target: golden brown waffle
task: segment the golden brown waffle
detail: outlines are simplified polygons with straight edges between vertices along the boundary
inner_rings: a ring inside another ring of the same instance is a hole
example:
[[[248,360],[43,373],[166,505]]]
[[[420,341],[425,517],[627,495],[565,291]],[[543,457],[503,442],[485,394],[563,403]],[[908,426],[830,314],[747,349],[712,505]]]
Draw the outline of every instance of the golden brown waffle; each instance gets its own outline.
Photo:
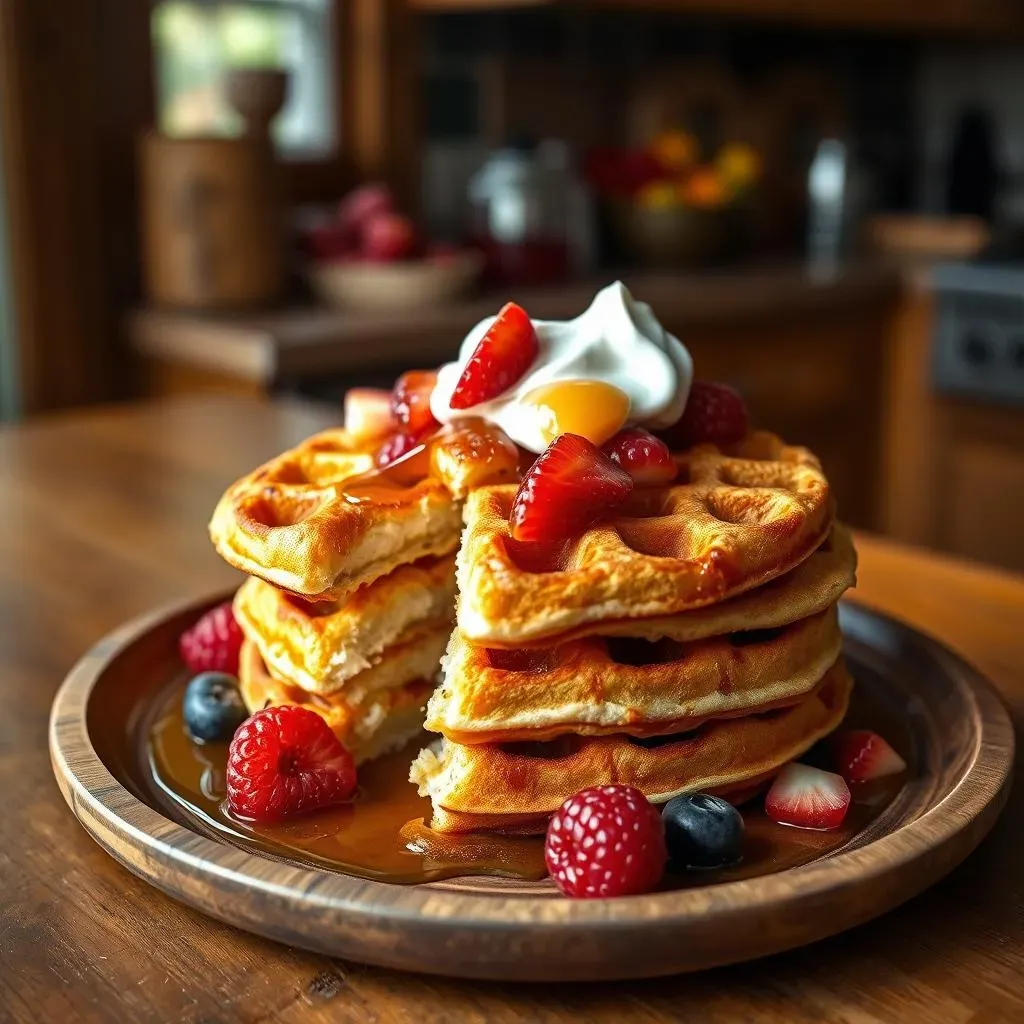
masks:
[[[652,641],[668,638],[683,642],[747,630],[776,628],[806,618],[834,605],[846,590],[855,585],[857,558],[851,535],[847,528],[835,521],[829,535],[815,551],[789,572],[757,588],[722,602],[673,615],[586,623],[552,637],[514,644],[513,649],[545,648],[554,644],[589,636],[645,638]]]
[[[799,622],[774,629],[729,634],[697,641],[585,638],[543,650],[507,651],[474,646],[455,631],[446,658],[445,679],[428,703],[426,728],[459,743],[489,743],[522,740],[542,741],[567,733],[582,735],[627,734],[640,737],[682,732],[712,718],[739,716],[796,702],[813,689],[839,655],[843,643],[834,606]]]
[[[378,479],[368,485],[359,480],[374,469],[373,452],[359,447],[343,429],[321,432],[234,483],[219,501],[210,524],[210,534],[217,551],[233,566],[296,594],[314,598],[339,599],[396,568],[428,556],[439,556],[452,552],[458,544],[461,511],[442,481],[430,475],[406,488]]]
[[[266,663],[277,677],[311,692],[330,693],[377,663],[388,649],[429,633],[447,637],[454,615],[454,559],[450,557],[404,566],[358,590],[345,601],[312,603],[288,594],[253,576],[242,585],[234,600],[234,613],[246,637],[255,644]]]
[[[543,832],[549,816],[569,795],[595,785],[622,783],[637,787],[656,804],[686,791],[748,793],[838,725],[846,711],[852,682],[840,658],[813,692],[793,706],[747,717],[711,721],[692,732],[651,741],[619,735],[595,737],[566,736],[549,743],[459,745],[444,739],[438,752],[423,750],[411,768],[410,779],[434,802],[433,829],[449,832],[486,831]]]
[[[328,696],[312,694],[274,678],[267,670],[255,646],[245,641],[240,656],[239,679],[242,698],[250,713],[272,706],[295,704],[304,706],[320,715],[360,763],[403,745],[421,730],[424,705],[433,685],[430,679],[416,678],[389,688],[367,687]]]
[[[670,615],[722,601],[763,584],[795,567],[816,549],[830,530],[834,508],[818,459],[806,449],[788,446],[772,434],[757,431],[726,451],[706,444],[676,457],[683,480],[663,488],[637,488],[611,519],[589,529],[561,552],[555,564],[538,569],[531,555],[511,541],[507,522],[516,488],[509,486],[483,488],[470,494],[465,509],[466,528],[457,561],[460,598],[457,623],[465,636],[474,642],[508,646],[552,636],[592,623]]]

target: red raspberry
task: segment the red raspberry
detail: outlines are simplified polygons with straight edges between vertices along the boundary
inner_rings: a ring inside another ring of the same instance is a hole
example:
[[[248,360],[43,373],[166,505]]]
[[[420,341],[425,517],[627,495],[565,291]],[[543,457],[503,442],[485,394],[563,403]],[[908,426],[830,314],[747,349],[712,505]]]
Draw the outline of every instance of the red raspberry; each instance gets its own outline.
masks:
[[[684,448],[701,443],[724,444],[741,440],[746,435],[748,428],[748,414],[742,397],[733,389],[723,384],[701,381],[694,381],[691,388],[682,417],[674,426],[664,431],[662,435],[671,447]]]
[[[627,785],[609,785],[584,790],[565,801],[549,822],[545,846],[545,858],[549,873],[564,895],[580,898],[610,897],[647,893],[658,884],[668,858],[661,815],[639,790]]]
[[[230,744],[226,775],[228,805],[236,816],[260,822],[275,821],[342,803],[352,797],[356,784],[356,768],[352,757],[321,716],[296,704],[262,709],[238,727]]]
[[[181,635],[179,642],[179,651],[184,662],[193,673],[215,671],[238,675],[239,654],[243,638],[242,633],[234,617],[232,605],[229,601],[210,610],[190,629]]]

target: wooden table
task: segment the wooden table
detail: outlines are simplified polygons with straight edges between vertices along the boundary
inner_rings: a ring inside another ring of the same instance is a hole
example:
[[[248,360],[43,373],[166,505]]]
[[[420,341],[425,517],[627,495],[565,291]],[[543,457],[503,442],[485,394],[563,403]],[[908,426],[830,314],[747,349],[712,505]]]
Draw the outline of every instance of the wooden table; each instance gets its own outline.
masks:
[[[206,519],[225,483],[252,465],[332,420],[331,410],[209,398],[72,415],[0,434],[0,492],[6,501],[0,543],[0,786],[0,1021],[309,1022],[426,1021],[740,1021],[758,1024],[917,1022],[956,1024],[1024,1021],[1024,860],[1020,849],[1024,790],[1019,781],[1002,820],[982,847],[944,882],[884,918],[805,950],[695,976],[639,983],[568,987],[455,983],[332,961],[245,935],[176,904],[124,871],[89,839],[66,808],[51,775],[46,749],[47,714],[54,691],[77,656],[114,625],[156,604],[230,585],[234,574],[213,554],[205,534]],[[1019,729],[1024,709],[1024,580],[862,537],[859,599],[931,632],[975,661],[1003,689]]]

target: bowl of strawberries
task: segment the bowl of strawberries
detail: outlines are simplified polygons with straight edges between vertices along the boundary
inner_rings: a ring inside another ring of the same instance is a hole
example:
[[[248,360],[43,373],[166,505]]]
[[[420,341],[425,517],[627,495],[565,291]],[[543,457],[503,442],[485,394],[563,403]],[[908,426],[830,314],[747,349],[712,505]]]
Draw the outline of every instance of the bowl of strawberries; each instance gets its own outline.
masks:
[[[473,289],[481,273],[484,257],[476,250],[426,242],[409,217],[399,211],[387,186],[372,183],[356,189],[343,198],[333,215],[306,232],[304,245],[309,261],[308,279],[315,294],[328,305],[354,310],[406,310],[427,308],[457,299]]]

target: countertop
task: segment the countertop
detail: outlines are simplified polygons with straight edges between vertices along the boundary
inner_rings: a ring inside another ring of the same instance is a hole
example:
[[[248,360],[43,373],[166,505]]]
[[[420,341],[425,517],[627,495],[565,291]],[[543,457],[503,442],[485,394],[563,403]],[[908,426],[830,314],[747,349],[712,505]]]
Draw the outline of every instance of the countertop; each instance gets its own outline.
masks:
[[[423,311],[348,312],[310,305],[253,315],[203,314],[142,309],[128,316],[127,332],[134,350],[146,356],[224,375],[264,387],[310,375],[348,372],[388,362],[397,365],[433,365],[452,358],[467,331],[512,296],[537,319],[573,318],[586,308],[598,288],[619,276],[611,272],[594,279],[561,287],[517,289],[514,294],[486,295]],[[903,283],[900,270],[884,260],[842,266],[832,273],[816,272],[802,266],[740,269],[726,272],[691,274],[679,272],[623,272],[621,276],[638,298],[651,304],[663,321],[676,329],[773,322],[826,309],[836,315],[894,297]]]
[[[47,714],[54,692],[72,663],[107,630],[155,605],[229,586],[237,577],[211,551],[204,525],[223,486],[258,462],[333,420],[330,409],[222,398],[205,398],[75,413],[0,433],[0,488],[7,501],[0,536],[0,788],[4,802],[0,828],[0,1020],[16,1022],[232,1022],[674,1021],[788,1024],[911,1022],[955,1024],[1024,1021],[1024,860],[1020,853],[1024,791],[1019,776],[1003,818],[980,848],[944,882],[875,922],[805,949],[705,974],[657,981],[568,987],[457,983],[330,960],[249,936],[178,905],[126,872],[93,843],[66,808],[51,774],[46,745]],[[974,661],[1001,688],[1019,730],[1024,714],[1024,579],[861,536],[858,601],[886,611],[935,635]]]

